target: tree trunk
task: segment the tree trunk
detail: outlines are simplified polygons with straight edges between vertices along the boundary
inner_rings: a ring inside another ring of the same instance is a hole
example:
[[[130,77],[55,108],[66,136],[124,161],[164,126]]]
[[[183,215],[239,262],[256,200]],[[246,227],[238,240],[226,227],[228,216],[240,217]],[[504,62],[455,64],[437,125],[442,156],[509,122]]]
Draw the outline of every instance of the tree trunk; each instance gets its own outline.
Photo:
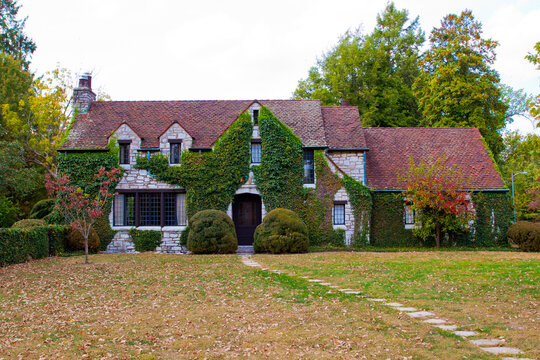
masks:
[[[436,227],[436,248],[439,249],[440,247],[440,239],[441,229],[440,225],[437,224]]]
[[[84,236],[85,244],[85,264],[89,264],[88,255],[88,235],[86,235]]]

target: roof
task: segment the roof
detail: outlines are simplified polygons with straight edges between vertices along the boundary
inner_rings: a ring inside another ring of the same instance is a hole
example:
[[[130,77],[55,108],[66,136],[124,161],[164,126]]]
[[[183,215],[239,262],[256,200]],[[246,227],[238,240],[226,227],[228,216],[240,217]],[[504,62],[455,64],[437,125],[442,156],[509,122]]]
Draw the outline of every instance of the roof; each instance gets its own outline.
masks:
[[[254,102],[268,107],[282,122],[293,130],[302,140],[304,146],[313,147],[327,147],[322,111],[319,100],[211,100],[207,101],[107,101],[93,102],[86,114],[79,115],[73,125],[67,140],[62,148],[106,148],[108,138],[122,123],[126,123],[143,139],[141,148],[158,147],[158,139],[173,123],[177,122],[193,137],[193,147],[200,148],[209,148],[240,114],[244,111]]]
[[[364,134],[369,151],[366,156],[367,185],[374,189],[402,189],[403,185],[398,182],[397,175],[406,169],[410,156],[416,161],[432,158],[446,158],[446,164],[450,166],[457,165],[461,170],[467,179],[466,187],[472,189],[504,189],[505,185],[495,168],[490,156],[482,140],[479,130],[475,128],[364,128]]]
[[[321,107],[326,134],[326,137],[329,149],[366,149],[367,147],[363,132],[363,130],[359,115],[358,108],[355,106],[342,106],[338,107]]]

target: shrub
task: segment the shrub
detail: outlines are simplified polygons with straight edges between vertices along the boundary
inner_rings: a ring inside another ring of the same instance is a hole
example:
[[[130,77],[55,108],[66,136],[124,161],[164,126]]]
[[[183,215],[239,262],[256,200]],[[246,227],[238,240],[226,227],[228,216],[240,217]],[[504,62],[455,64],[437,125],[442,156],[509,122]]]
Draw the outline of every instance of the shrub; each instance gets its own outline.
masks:
[[[30,213],[29,218],[32,219],[43,219],[53,211],[55,204],[55,200],[53,199],[45,199],[37,202],[33,207]]]
[[[84,238],[81,232],[73,227],[69,227],[66,234],[66,244],[67,250],[76,251],[84,251]],[[100,244],[100,240],[95,230],[92,227],[88,240],[88,248],[90,252],[98,252]]]
[[[338,228],[333,230],[331,238],[331,245],[332,245],[340,247],[345,247],[346,245],[346,231],[347,230]]]
[[[26,229],[36,227],[43,227],[47,225],[45,221],[41,219],[24,219],[19,221],[18,221],[11,226],[13,228],[17,228]]]
[[[68,227],[61,225],[49,225],[46,227],[48,236],[49,248],[49,255],[52,256],[65,252],[66,244],[66,234]]]
[[[510,243],[518,246],[523,251],[540,251],[540,225],[531,222],[523,221],[519,221],[509,227],[507,234],[508,239]]]
[[[223,254],[236,252],[238,245],[236,233],[233,221],[225,212],[217,210],[203,210],[193,215],[190,220],[189,230],[187,242],[187,247],[192,253],[199,254]]]
[[[25,262],[31,259],[45,258],[48,254],[49,241],[46,228],[42,227],[33,227],[29,228],[16,228],[0,229],[0,266]]]
[[[180,245],[183,246],[187,246],[187,241],[189,233],[189,226],[188,226],[181,232],[180,239]]]
[[[140,252],[147,251],[155,251],[156,247],[160,245],[162,240],[162,235],[160,231],[144,230],[139,230],[132,228],[129,233],[133,240],[134,244],[135,250]]]
[[[265,217],[260,225],[256,228],[254,236],[254,251],[258,253],[260,252],[277,253],[295,253],[306,252],[308,249],[308,231],[307,227],[297,214],[289,209],[278,208],[269,212]]]
[[[93,226],[100,240],[100,250],[105,251],[107,247],[114,237],[116,233],[111,227],[109,221],[109,216],[104,216],[97,219]]]

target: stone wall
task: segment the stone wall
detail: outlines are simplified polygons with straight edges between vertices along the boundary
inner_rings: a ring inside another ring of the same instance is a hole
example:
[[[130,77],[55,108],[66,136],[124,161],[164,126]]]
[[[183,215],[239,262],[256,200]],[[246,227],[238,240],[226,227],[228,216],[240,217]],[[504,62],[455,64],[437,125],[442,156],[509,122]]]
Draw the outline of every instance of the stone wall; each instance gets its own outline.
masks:
[[[155,176],[148,175],[148,171],[143,169],[139,170],[131,167],[130,169],[126,169],[122,178],[118,184],[116,190],[126,190],[133,189],[131,190],[160,189],[168,190],[171,189],[181,189],[180,187],[167,183],[156,180]]]
[[[158,228],[152,227],[152,230],[157,230],[162,232],[162,242],[156,249],[157,253],[176,254],[184,254],[188,252],[186,248],[180,245],[180,239],[181,233],[186,227],[170,227],[170,229],[164,228]],[[129,234],[129,230],[120,230],[115,235],[113,239],[107,248],[107,253],[132,253],[136,252],[132,238]],[[146,229],[144,227],[140,227],[141,231]]]
[[[364,151],[344,151],[342,152],[329,152],[328,155],[335,164],[343,171],[356,180],[361,182],[365,185],[364,168]]]

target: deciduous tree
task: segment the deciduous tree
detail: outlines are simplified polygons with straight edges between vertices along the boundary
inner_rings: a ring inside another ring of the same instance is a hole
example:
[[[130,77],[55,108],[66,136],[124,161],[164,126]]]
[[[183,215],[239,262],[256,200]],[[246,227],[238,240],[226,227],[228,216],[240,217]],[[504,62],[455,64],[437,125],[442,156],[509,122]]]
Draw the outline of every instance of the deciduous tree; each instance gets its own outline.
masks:
[[[441,243],[441,233],[448,232],[467,231],[470,222],[474,217],[474,213],[470,204],[471,195],[464,190],[465,179],[462,175],[460,170],[455,166],[447,166],[444,159],[430,159],[417,164],[410,157],[408,168],[399,176],[406,190],[402,193],[406,202],[410,204],[411,209],[416,213],[414,234],[422,238],[434,237],[438,249]]]
[[[107,204],[109,199],[113,196],[114,186],[118,180],[118,176],[121,172],[121,168],[114,168],[107,172],[102,166],[94,176],[99,184],[99,191],[94,194],[85,193],[82,189],[71,184],[68,176],[62,176],[57,179],[49,175],[47,177],[46,187],[51,196],[55,196],[57,200],[56,209],[61,212],[68,223],[74,228],[80,231],[84,238],[85,244],[85,263],[88,263],[88,239],[93,224],[104,215],[104,209]]]
[[[417,103],[412,91],[412,85],[419,71],[417,61],[420,47],[424,41],[424,34],[419,26],[418,17],[410,21],[407,10],[398,10],[391,2],[377,18],[377,25],[371,34],[363,36],[359,30],[346,32],[339,40],[337,45],[319,60],[317,66],[310,69],[308,78],[300,81],[292,97],[299,99],[321,99],[323,105],[338,105],[340,100],[345,100],[358,107],[364,124],[370,126],[415,126],[419,119]]]

